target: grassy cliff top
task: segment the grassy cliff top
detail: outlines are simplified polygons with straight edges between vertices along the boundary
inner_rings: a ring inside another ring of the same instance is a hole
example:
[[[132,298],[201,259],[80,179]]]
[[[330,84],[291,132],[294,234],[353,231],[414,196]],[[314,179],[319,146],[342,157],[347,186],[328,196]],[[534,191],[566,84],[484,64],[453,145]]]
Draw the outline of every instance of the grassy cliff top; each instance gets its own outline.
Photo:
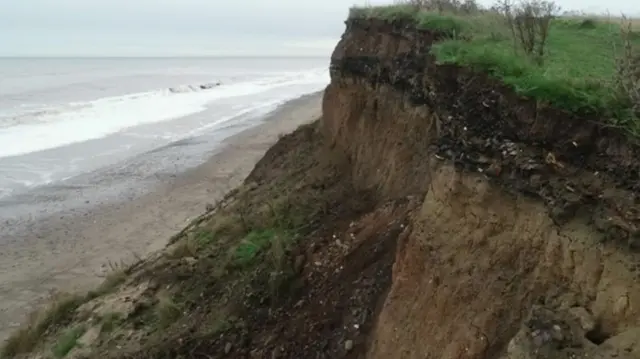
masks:
[[[430,11],[407,5],[393,5],[389,6],[351,8],[350,19],[362,19],[373,18],[393,21],[400,20],[415,24],[418,29],[441,31],[449,35],[448,39],[433,46],[432,52],[440,63],[453,63],[488,72],[514,88],[517,93],[545,102],[562,109],[585,114],[595,114],[607,120],[607,125],[620,126],[636,137],[640,137],[639,105],[640,79],[640,57],[636,57],[634,69],[633,55],[640,47],[640,32],[635,28],[636,24],[602,18],[572,17],[551,17],[542,56],[529,56],[523,49],[517,26],[512,25],[515,17],[503,11],[458,8],[451,11]]]

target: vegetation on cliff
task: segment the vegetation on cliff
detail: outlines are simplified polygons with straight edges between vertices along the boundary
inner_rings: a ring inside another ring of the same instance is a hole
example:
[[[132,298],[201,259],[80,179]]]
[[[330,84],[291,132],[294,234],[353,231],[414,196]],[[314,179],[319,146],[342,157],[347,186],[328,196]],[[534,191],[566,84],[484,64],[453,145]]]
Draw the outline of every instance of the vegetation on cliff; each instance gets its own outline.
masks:
[[[636,51],[640,46],[640,34],[636,32],[630,21],[607,21],[601,18],[555,16],[557,8],[550,2],[533,2],[516,4],[503,1],[489,10],[480,8],[471,1],[457,4],[447,1],[411,1],[407,4],[373,7],[356,7],[351,9],[350,19],[374,18],[394,22],[403,22],[422,30],[438,31],[446,35],[446,40],[439,42],[431,48],[439,63],[454,63],[490,73],[514,88],[517,93],[568,111],[586,114],[594,114],[607,120],[608,125],[619,126],[636,136],[640,136],[640,54]]]
[[[35,313],[21,330],[15,332],[0,349],[0,358],[229,358],[266,357],[301,358],[314,351],[331,353],[328,357],[338,357],[337,353],[356,346],[351,330],[360,333],[372,325],[373,317],[345,318],[341,311],[352,306],[358,311],[373,312],[378,297],[389,284],[395,242],[387,234],[363,244],[354,234],[360,228],[399,226],[378,218],[372,218],[368,224],[358,225],[359,216],[371,210],[370,196],[353,188],[341,153],[327,149],[317,121],[282,137],[256,166],[243,185],[229,192],[225,198],[171,239],[167,248],[156,255],[132,264],[113,265],[111,273],[99,288],[85,295],[67,295],[53,298],[50,305]],[[328,335],[321,329],[326,325],[341,330],[332,330],[332,346],[324,345]],[[366,263],[371,272],[361,271],[362,264]],[[361,277],[361,282],[351,283]]]

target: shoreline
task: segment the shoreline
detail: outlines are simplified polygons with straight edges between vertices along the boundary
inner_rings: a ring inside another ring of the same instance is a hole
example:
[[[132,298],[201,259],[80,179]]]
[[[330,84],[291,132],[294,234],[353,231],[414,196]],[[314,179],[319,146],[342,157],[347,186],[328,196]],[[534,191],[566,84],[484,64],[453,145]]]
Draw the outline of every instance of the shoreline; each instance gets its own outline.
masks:
[[[40,218],[20,218],[8,238],[0,238],[0,343],[22,323],[26,315],[49,297],[52,291],[86,291],[99,284],[110,262],[130,262],[136,257],[143,257],[164,247],[170,237],[188,224],[190,220],[203,213],[207,204],[214,202],[242,182],[265,152],[277,141],[279,136],[320,117],[322,91],[291,100],[264,117],[259,124],[223,140],[204,163],[154,185],[152,189],[133,198],[126,197],[76,208],[62,208],[51,215]],[[67,195],[73,195],[74,188],[69,187]],[[62,185],[57,191],[66,189]]]

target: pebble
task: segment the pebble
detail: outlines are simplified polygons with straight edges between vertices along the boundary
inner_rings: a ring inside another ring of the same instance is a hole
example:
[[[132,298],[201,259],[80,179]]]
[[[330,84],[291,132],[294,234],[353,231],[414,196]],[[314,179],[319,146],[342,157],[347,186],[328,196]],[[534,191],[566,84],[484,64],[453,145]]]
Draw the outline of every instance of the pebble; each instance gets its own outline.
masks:
[[[582,329],[587,332],[592,330],[597,326],[593,317],[585,308],[581,307],[575,307],[570,309],[569,308],[569,313],[578,320]]]
[[[347,340],[346,342],[345,340],[344,346],[345,344],[345,349],[346,351],[350,351],[354,348],[353,347],[354,344],[352,340]]]
[[[232,344],[229,342],[227,343],[226,344],[224,349],[225,353],[225,354],[229,354],[232,348]]]

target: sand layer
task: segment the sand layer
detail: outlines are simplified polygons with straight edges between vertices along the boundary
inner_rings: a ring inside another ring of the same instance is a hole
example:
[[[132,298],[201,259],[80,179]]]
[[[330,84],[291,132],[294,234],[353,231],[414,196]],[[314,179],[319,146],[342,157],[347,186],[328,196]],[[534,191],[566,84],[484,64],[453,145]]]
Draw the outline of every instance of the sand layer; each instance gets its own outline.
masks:
[[[6,338],[11,331],[20,324],[26,314],[55,291],[74,291],[90,289],[99,282],[111,263],[129,262],[140,256],[144,256],[163,247],[171,235],[183,228],[190,220],[203,212],[207,204],[214,202],[242,181],[268,148],[277,140],[279,136],[319,117],[321,97],[318,93],[289,102],[267,117],[264,123],[224,140],[220,150],[205,163],[151,189],[147,193],[132,200],[110,202],[80,209],[76,208],[63,209],[54,215],[34,220],[23,218],[11,223],[19,223],[19,228],[13,228],[10,235],[0,236],[0,340]]]

